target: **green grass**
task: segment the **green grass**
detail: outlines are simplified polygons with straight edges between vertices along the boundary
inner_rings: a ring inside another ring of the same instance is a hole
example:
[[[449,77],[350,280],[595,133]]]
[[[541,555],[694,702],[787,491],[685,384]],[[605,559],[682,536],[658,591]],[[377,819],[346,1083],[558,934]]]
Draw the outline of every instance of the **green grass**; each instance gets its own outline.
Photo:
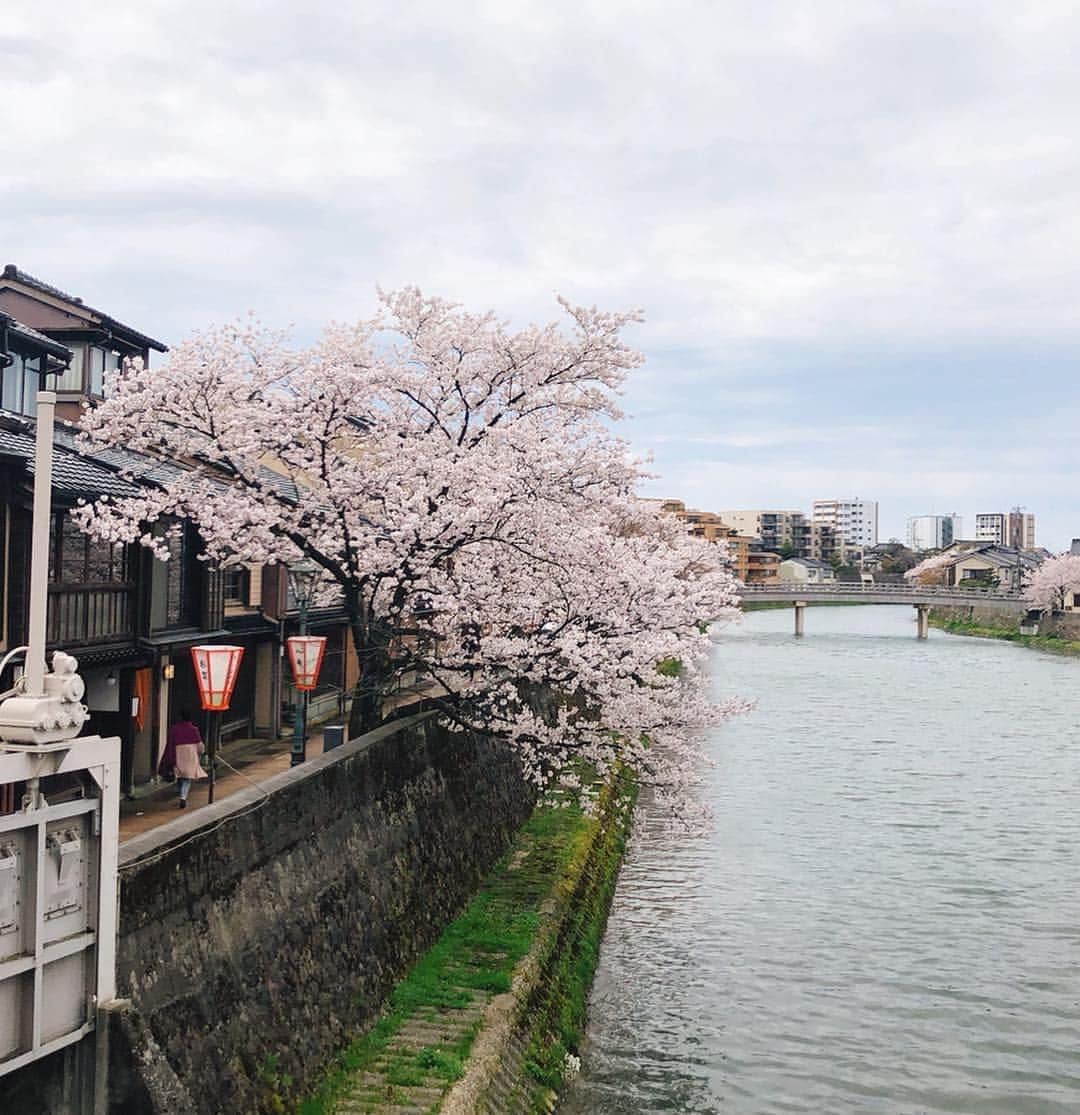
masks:
[[[391,1102],[399,1089],[435,1081],[449,1086],[462,1072],[479,1026],[473,1023],[459,1042],[416,1050],[389,1047],[409,1020],[443,1016],[462,1009],[471,1002],[470,990],[496,994],[509,990],[514,969],[532,945],[539,922],[538,909],[553,890],[570,885],[565,881],[595,825],[574,805],[537,809],[461,916],[456,919],[392,992],[384,1014],[371,1028],[342,1051],[313,1094],[299,1103],[298,1115],[328,1115],[359,1073],[377,1071],[387,1086],[379,1092],[378,1102]]]
[[[635,784],[627,782],[604,787],[598,803],[598,836],[582,850],[583,858],[570,875],[576,880],[558,936],[548,943],[541,974],[526,1012],[531,1035],[525,1056],[525,1070],[544,1089],[557,1092],[564,1082],[567,1054],[577,1055],[585,1028],[587,1001],[599,956],[601,942],[628,835],[637,788]],[[535,1096],[534,1111],[546,1110],[544,1093]]]
[[[1069,640],[1050,635],[1024,635],[1014,628],[1007,628],[978,624],[972,621],[940,618],[931,615],[930,620],[931,625],[952,634],[1003,640],[1051,653],[1073,656],[1080,656],[1080,641]]]

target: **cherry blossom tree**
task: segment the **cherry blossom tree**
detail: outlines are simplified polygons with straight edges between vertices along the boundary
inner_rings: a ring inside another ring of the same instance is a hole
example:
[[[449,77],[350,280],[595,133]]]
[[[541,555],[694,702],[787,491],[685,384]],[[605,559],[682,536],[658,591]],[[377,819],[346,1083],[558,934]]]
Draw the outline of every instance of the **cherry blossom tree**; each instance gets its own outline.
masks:
[[[1075,593],[1080,593],[1080,555],[1065,553],[1047,559],[1029,575],[1024,591],[1025,599],[1033,609],[1045,611],[1058,611],[1065,608],[1067,597]]]
[[[924,585],[932,585],[944,583],[946,571],[956,560],[956,554],[947,552],[942,552],[928,557],[904,573],[905,580]]]
[[[83,528],[102,538],[164,550],[157,524],[187,518],[197,524],[208,561],[271,563],[310,559],[346,610],[360,669],[349,726],[353,736],[374,726],[402,674],[422,671],[446,720],[495,734],[518,749],[527,772],[540,785],[572,774],[578,756],[602,769],[625,761],[661,789],[677,793],[696,770],[699,733],[737,708],[711,701],[704,667],[709,641],[702,622],[726,618],[736,606],[735,586],[720,552],[632,495],[641,471],[612,432],[618,390],[641,359],[620,336],[636,317],[562,305],[569,323],[513,331],[490,314],[475,315],[411,288],[382,296],[379,314],[356,325],[333,325],[306,350],[253,322],[201,332],[173,349],[165,365],[151,370],[133,361],[108,381],[106,402],[85,414],[87,443],[113,445],[193,465],[181,477],[129,500],[101,500],[82,509]]]

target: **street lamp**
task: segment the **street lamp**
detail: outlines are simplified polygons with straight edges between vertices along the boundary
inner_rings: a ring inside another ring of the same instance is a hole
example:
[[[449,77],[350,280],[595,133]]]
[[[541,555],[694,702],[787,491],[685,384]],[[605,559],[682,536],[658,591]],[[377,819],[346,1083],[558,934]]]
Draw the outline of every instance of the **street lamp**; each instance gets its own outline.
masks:
[[[318,568],[311,562],[305,560],[290,566],[288,570],[289,581],[298,611],[298,635],[287,640],[297,693],[290,766],[298,765],[306,760],[306,733],[307,693],[315,686],[326,639],[322,639],[321,647],[313,646],[307,638],[307,615],[319,573]],[[314,667],[309,680],[308,663]],[[314,650],[314,658],[308,658]]]
[[[207,739],[209,769],[208,803],[214,803],[215,773],[217,747],[220,731],[220,715],[213,714],[228,710],[243,655],[243,648],[239,646],[223,645],[200,645],[190,648],[202,709],[209,713]]]

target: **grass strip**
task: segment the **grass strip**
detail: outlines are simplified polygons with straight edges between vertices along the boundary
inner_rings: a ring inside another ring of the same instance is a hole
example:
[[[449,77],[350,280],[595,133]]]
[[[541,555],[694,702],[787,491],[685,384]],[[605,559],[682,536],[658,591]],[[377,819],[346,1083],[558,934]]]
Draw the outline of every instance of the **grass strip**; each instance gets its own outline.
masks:
[[[580,1063],[579,1051],[586,1024],[587,1002],[599,957],[601,943],[629,833],[638,784],[625,773],[602,788],[595,813],[597,829],[593,840],[580,848],[580,860],[573,864],[566,878],[572,889],[562,896],[565,912],[558,934],[548,944],[534,991],[524,1015],[531,1036],[525,1053],[525,1070],[545,1091],[534,1095],[533,1111],[548,1111],[550,1093],[558,1093]]]
[[[401,1044],[410,1024],[446,1023],[476,1004],[478,997],[508,991],[515,966],[526,955],[538,929],[540,905],[561,885],[581,857],[595,823],[586,818],[575,804],[565,802],[537,809],[466,908],[393,991],[384,1013],[374,1026],[342,1051],[313,1094],[299,1103],[297,1115],[329,1115],[346,1095],[351,1109],[376,1110],[379,1106],[403,1100],[405,1088],[420,1086],[446,1088],[461,1075],[480,1022],[460,1020],[460,1036],[450,1043],[413,1048]],[[357,1085],[363,1074],[373,1074],[378,1081],[369,1087]]]
[[[943,618],[930,615],[930,624],[934,627],[952,634],[975,637],[997,639],[1051,653],[1069,656],[1080,656],[1080,641],[1068,640],[1052,635],[1025,635],[1013,628],[1004,628],[976,623],[972,621]]]

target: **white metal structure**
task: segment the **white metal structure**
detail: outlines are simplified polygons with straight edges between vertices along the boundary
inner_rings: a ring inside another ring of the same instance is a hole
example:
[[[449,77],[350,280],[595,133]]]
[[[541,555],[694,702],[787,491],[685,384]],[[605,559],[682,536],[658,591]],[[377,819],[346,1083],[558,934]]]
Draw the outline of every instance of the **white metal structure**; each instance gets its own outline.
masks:
[[[120,740],[89,737],[55,745],[32,745],[16,751],[0,743],[0,783],[24,783],[27,787],[21,810],[0,818],[0,1076],[81,1039],[95,1027],[97,1008],[115,998],[116,893],[120,767]],[[66,774],[64,798],[50,804],[42,791],[42,781]]]
[[[38,391],[29,611],[29,645],[10,652],[0,664],[0,672],[18,654],[25,652],[25,671],[11,691],[0,695],[0,785],[22,785],[22,807],[0,817],[0,1076],[80,1040],[95,1027],[98,1009],[115,998],[120,739],[76,738],[87,718],[77,660],[58,650],[53,656],[51,673],[46,669],[46,621],[51,475],[55,392]],[[103,1081],[95,1084],[95,1108],[104,1106]]]

